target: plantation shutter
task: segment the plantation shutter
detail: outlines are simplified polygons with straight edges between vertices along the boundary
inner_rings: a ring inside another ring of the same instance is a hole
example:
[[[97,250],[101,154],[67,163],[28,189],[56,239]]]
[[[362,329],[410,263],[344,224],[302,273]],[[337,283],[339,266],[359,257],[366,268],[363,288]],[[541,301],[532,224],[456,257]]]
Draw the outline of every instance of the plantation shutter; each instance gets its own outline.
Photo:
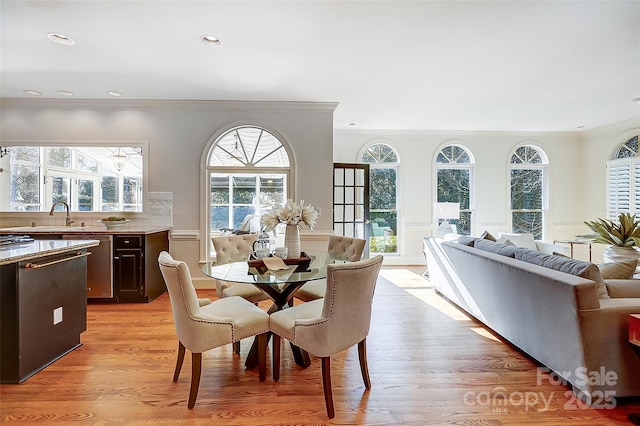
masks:
[[[630,183],[630,187],[633,192],[633,209],[632,213],[636,215],[640,212],[640,161],[634,159],[633,163],[634,173],[634,178],[632,183]]]
[[[635,202],[631,210],[632,203],[632,199],[640,201],[640,196],[636,196],[635,191],[636,185],[633,183],[637,180],[640,181],[640,164],[636,164],[628,159],[622,160],[612,160],[607,163],[607,217],[609,220],[616,221],[621,213],[634,213],[640,209]],[[631,174],[633,164],[634,174]]]

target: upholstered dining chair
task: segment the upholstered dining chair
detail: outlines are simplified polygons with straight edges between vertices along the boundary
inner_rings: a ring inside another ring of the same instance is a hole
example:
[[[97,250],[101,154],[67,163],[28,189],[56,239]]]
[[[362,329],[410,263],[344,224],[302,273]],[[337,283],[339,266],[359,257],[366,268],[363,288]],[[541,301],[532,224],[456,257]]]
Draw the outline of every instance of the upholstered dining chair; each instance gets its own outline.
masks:
[[[352,263],[328,265],[327,284],[324,298],[294,306],[271,314],[270,319],[270,328],[273,333],[273,379],[278,382],[280,374],[280,346],[281,338],[285,338],[293,344],[322,359],[322,376],[326,410],[330,419],[335,416],[331,385],[330,357],[356,344],[358,348],[361,372],[366,389],[370,389],[371,383],[369,376],[366,355],[366,338],[369,332],[373,297],[376,283],[383,257],[379,255],[372,258]]]
[[[336,254],[344,256],[351,261],[357,261],[361,260],[365,245],[367,240],[333,235],[329,237],[328,246],[328,252],[331,254]],[[326,279],[308,282],[295,292],[295,298],[306,302],[322,298],[324,297],[326,286]]]
[[[197,397],[201,375],[202,357],[203,352],[252,336],[258,336],[259,379],[264,382],[266,374],[266,355],[269,315],[258,307],[240,297],[230,297],[202,305],[203,301],[197,297],[186,262],[174,260],[168,252],[162,250],[158,259],[161,272],[168,289],[176,332],[179,341],[177,360],[173,378],[174,383],[178,380],[187,348],[192,353],[192,369],[188,408],[193,408]]]
[[[233,235],[216,237],[212,237],[212,241],[216,254],[216,264],[221,264],[246,260],[253,250],[253,244],[257,238],[257,234],[245,234],[243,235]],[[221,280],[216,280],[216,293],[219,298],[224,298],[234,296],[239,296],[254,304],[270,298],[258,288],[252,285],[241,284],[233,283]],[[240,353],[240,343],[239,341],[233,344],[234,353]]]

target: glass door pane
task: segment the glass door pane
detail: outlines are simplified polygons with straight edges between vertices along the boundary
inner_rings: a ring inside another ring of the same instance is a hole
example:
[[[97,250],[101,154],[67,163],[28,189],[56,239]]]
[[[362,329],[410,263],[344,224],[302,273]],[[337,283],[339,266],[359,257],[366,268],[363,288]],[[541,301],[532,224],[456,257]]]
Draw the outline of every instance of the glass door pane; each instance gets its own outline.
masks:
[[[396,203],[397,173],[397,168],[377,168],[373,167],[370,172],[370,205],[371,211],[370,215],[371,229],[371,251],[375,253],[397,253],[397,207]]]
[[[368,223],[369,217],[369,164],[355,164],[335,163],[334,168],[333,226],[335,234],[345,236],[369,240],[369,227],[364,225]],[[369,250],[368,243],[362,257],[368,257]]]

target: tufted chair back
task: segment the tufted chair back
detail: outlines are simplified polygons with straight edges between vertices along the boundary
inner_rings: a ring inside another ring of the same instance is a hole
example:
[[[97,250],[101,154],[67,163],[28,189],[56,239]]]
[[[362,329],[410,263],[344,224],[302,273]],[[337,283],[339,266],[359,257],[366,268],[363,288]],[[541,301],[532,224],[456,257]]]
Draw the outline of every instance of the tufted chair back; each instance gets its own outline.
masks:
[[[212,240],[216,254],[216,264],[230,263],[236,261],[247,260],[248,255],[253,251],[253,244],[257,239],[257,234],[245,234],[243,235],[235,235],[216,237],[212,237]]]
[[[214,318],[203,314],[192,282],[189,270],[185,262],[175,260],[164,250],[159,256],[159,265],[169,293],[177,336],[187,349],[197,353],[232,342],[232,331],[233,325],[230,318]],[[216,326],[212,328],[209,322],[215,322]],[[208,322],[202,321],[206,317]]]
[[[351,261],[357,261],[361,260],[364,249],[367,240],[333,235],[329,237],[328,248],[328,253],[343,255]]]
[[[245,234],[241,235],[234,235],[219,237],[211,237],[217,257],[216,264],[221,264],[239,261],[246,261],[249,255],[253,250],[253,244],[257,238],[257,234]],[[216,280],[216,292],[219,298],[223,298],[233,296],[240,296],[252,303],[256,303],[269,298],[266,294],[256,287],[244,284],[235,284],[231,282],[220,280]],[[239,354],[239,343],[235,343],[234,350]]]

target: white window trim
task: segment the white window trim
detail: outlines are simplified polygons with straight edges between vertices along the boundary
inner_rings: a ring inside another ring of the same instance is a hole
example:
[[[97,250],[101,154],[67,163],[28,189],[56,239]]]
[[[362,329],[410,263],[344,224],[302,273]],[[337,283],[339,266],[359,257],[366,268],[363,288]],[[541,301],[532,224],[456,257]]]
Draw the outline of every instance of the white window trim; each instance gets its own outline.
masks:
[[[525,170],[542,170],[542,206],[541,211],[543,216],[542,221],[542,240],[547,239],[548,227],[549,181],[549,160],[545,150],[541,146],[536,143],[526,142],[517,145],[510,153],[508,157],[507,184],[508,192],[507,196],[508,224],[509,229],[513,232],[513,212],[536,211],[538,210],[515,210],[511,208],[511,170],[516,169]],[[543,163],[512,163],[511,159],[518,149],[526,146],[532,147],[537,150]]]
[[[394,169],[396,172],[396,204],[395,208],[396,220],[396,252],[384,253],[379,253],[387,256],[399,256],[403,254],[402,247],[403,249],[401,230],[401,209],[402,203],[401,196],[402,192],[400,175],[401,171],[401,161],[400,156],[397,150],[390,141],[383,139],[377,139],[369,142],[360,150],[356,162],[367,164],[369,164],[370,169],[383,169],[381,168]],[[389,148],[394,152],[397,162],[364,162],[363,159],[364,154],[372,147],[377,145],[384,145]],[[369,206],[370,212],[371,215],[371,206]]]
[[[200,174],[201,178],[200,185],[200,242],[199,246],[200,250],[200,263],[208,262],[212,260],[209,249],[210,239],[212,232],[210,228],[209,181],[211,173],[267,173],[272,172],[288,174],[287,189],[288,193],[285,198],[294,198],[296,193],[296,162],[289,140],[281,133],[267,124],[250,121],[243,121],[231,123],[226,126],[219,129],[211,136],[205,145],[202,152],[200,166]],[[276,137],[284,147],[289,158],[289,168],[234,167],[217,167],[209,166],[210,156],[216,144],[221,137],[230,131],[240,127],[258,127],[266,130]]]
[[[447,141],[437,149],[433,158],[434,167],[433,168],[432,191],[434,202],[438,202],[438,187],[438,176],[437,174],[438,170],[447,169],[469,169],[469,187],[470,192],[469,197],[469,211],[471,215],[470,235],[476,235],[475,205],[476,201],[475,196],[476,192],[475,179],[475,168],[476,164],[474,155],[470,148],[465,144],[460,141]],[[437,159],[440,153],[446,148],[453,145],[464,149],[469,158],[470,162],[468,163],[438,163]],[[434,224],[436,229],[438,224]]]

